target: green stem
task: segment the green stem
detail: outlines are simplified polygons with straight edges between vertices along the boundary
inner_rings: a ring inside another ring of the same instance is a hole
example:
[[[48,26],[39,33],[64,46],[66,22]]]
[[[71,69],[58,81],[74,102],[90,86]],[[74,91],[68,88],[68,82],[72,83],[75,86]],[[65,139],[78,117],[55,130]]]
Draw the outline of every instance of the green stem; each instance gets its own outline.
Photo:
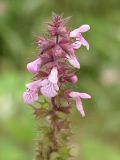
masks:
[[[68,115],[60,116],[61,115],[59,111],[57,111],[58,106],[57,106],[55,97],[54,99],[53,97],[51,100],[52,105],[51,109],[48,114],[42,118],[42,122],[40,118],[40,120],[38,124],[38,132],[39,134],[37,140],[36,155],[34,160],[67,160],[70,156],[69,150],[70,152],[70,150],[67,145],[68,139],[71,133],[70,132],[69,121],[65,118],[69,116]]]

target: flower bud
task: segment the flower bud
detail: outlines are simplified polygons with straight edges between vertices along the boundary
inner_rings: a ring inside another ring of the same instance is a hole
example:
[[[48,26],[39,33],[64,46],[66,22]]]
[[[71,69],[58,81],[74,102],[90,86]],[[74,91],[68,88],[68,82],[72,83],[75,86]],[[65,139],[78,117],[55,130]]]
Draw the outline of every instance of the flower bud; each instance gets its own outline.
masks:
[[[62,56],[63,51],[61,47],[58,45],[57,44],[53,50],[56,57],[58,57]]]
[[[68,82],[74,83],[73,84],[77,82],[78,81],[78,77],[75,75],[70,76],[65,78]]]
[[[28,71],[34,74],[38,72],[42,63],[41,58],[39,58],[34,61],[27,64],[27,67]]]

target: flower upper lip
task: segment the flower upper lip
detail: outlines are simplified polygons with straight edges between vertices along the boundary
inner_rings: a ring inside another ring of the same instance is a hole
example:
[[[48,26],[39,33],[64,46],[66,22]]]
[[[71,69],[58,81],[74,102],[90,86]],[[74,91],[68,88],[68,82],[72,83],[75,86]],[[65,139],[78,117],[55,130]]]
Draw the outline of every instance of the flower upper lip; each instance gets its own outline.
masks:
[[[70,32],[70,37],[72,38],[76,38],[76,42],[73,43],[75,49],[79,49],[81,45],[85,46],[87,49],[88,51],[89,49],[89,44],[84,38],[82,35],[82,33],[87,32],[90,28],[90,26],[85,24],[86,25],[83,25],[76,29]]]
[[[45,79],[41,82],[42,86],[40,90],[41,90],[42,94],[46,96],[47,97],[53,97],[57,95],[58,93],[57,92],[59,89],[59,87],[57,83],[58,83],[58,72],[57,67],[53,67],[47,79]]]
[[[72,37],[76,38],[80,36],[82,34],[80,33],[88,32],[86,31],[90,30],[90,26],[86,24],[84,25],[83,25],[76,29],[70,32],[70,37]]]

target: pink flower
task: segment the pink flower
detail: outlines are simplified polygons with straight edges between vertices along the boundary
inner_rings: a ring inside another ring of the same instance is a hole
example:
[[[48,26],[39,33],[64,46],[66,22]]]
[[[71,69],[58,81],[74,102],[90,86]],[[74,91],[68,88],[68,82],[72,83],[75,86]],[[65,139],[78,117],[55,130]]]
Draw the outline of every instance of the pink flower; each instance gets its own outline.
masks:
[[[78,28],[70,32],[70,37],[75,38],[76,38],[76,42],[72,44],[74,48],[75,49],[79,49],[81,45],[85,46],[89,51],[89,45],[87,41],[86,41],[82,35],[82,33],[83,33],[89,30],[90,28],[90,26],[88,25],[83,25]]]
[[[41,84],[41,80],[38,80],[31,83],[27,84],[26,83],[27,91],[23,93],[23,98],[25,103],[30,104],[31,104],[35,101],[38,100],[38,94]]]
[[[42,55],[37,59],[34,61],[27,64],[27,67],[28,71],[34,74],[38,73],[40,71],[40,67],[45,64],[49,62],[51,62],[52,58],[51,55],[45,54],[43,55]]]
[[[57,86],[58,80],[58,72],[57,67],[53,67],[47,79],[43,80],[41,83],[42,87],[41,88],[41,93],[45,96],[49,98],[54,97],[58,94],[57,92],[59,89],[58,84]]]
[[[35,101],[38,100],[38,93],[28,90],[27,91],[23,93],[23,99],[26,104],[31,104]]]
[[[70,64],[74,67],[80,69],[80,64],[77,59],[75,55],[75,54],[68,55],[67,53],[66,57]]]
[[[91,97],[89,94],[85,93],[75,92],[73,91],[68,93],[69,98],[71,98],[75,100],[76,102],[76,106],[79,112],[80,112],[83,118],[85,115],[84,110],[82,104],[81,99],[90,99]]]
[[[34,74],[37,73],[40,69],[42,62],[41,58],[39,58],[34,61],[27,64],[27,67],[28,71]]]

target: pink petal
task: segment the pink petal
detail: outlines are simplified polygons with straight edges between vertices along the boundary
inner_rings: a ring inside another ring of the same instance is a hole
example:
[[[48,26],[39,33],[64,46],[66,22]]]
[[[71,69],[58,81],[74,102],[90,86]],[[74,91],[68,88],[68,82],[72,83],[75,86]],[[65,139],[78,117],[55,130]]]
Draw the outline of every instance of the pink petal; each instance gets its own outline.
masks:
[[[80,33],[84,32],[88,32],[86,31],[90,30],[90,26],[86,24],[84,25],[83,25],[79,27],[79,31]]]
[[[82,104],[80,97],[77,97],[76,100],[76,106],[79,112],[80,112],[83,118],[85,116],[85,114]]]
[[[69,96],[72,98],[80,97],[80,93],[79,92],[75,92],[73,91],[69,93]]]
[[[90,99],[91,97],[89,94],[85,93],[80,93],[80,97],[84,99]]]
[[[42,88],[40,89],[42,94],[47,97],[52,98],[50,97],[55,97],[58,93],[57,92],[59,88],[57,85],[58,84],[54,84],[49,81],[48,80],[48,84],[44,86],[40,87]]]
[[[70,37],[78,37],[82,34],[81,33],[88,31],[90,28],[90,26],[89,25],[83,25],[78,28],[70,32]]]
[[[26,84],[26,87],[31,90],[38,90],[38,89],[41,85],[41,80],[36,80],[38,81],[34,81],[30,83]]]
[[[48,84],[49,83],[48,79],[45,79],[41,81],[41,86],[44,86]]]
[[[69,93],[70,97],[74,98],[79,97],[85,99],[90,99],[91,97],[89,94],[85,93],[75,92],[73,91]]]
[[[79,33],[79,28],[76,29],[70,32],[70,37],[78,37],[80,32]]]
[[[58,81],[58,72],[57,67],[53,67],[48,77],[48,80],[53,83],[57,83]]]
[[[74,54],[72,55],[66,55],[66,57],[71,65],[76,68],[80,69],[80,64],[77,59],[75,55]]]
[[[28,90],[29,91],[24,92],[23,95],[23,99],[26,104],[31,104],[35,101],[38,100],[38,93],[37,92],[33,92]]]
[[[28,71],[34,74],[38,72],[42,63],[41,59],[39,58],[34,61],[27,64],[27,67]]]
[[[83,36],[79,36],[81,37],[77,38],[77,41],[79,38],[79,40],[83,46],[84,46],[88,49],[86,50],[89,50],[89,43],[85,40]]]
[[[44,79],[41,83],[41,87],[42,86],[40,90],[43,95],[50,98],[53,97],[55,97],[58,93],[56,92],[60,89],[59,88],[57,84],[58,80],[58,72],[57,67],[53,67],[48,77],[48,79]]]
[[[75,41],[72,45],[74,49],[79,49],[81,46],[81,42],[78,40],[79,41]]]

